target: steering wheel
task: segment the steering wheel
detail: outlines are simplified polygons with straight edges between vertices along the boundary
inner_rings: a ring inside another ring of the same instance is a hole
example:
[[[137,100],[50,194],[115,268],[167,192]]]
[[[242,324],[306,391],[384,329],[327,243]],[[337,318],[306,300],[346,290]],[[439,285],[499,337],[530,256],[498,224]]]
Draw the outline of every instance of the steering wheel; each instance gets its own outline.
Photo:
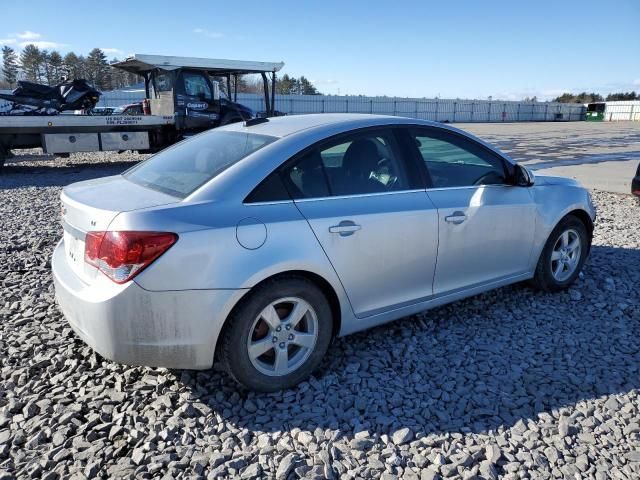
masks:
[[[388,181],[385,186],[387,190],[391,191],[394,190],[394,186],[398,183],[398,179],[399,180],[397,176],[390,176]]]

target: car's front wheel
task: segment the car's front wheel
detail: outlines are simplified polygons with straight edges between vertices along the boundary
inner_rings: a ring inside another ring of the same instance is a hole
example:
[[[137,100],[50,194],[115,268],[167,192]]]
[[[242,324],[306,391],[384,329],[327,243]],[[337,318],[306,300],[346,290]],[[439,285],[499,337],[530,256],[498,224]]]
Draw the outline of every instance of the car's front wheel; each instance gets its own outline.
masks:
[[[590,238],[584,223],[578,218],[572,215],[568,215],[558,223],[550,235],[540,256],[532,283],[537,287],[545,291],[557,291],[568,288],[578,276],[585,262],[590,246]]]
[[[232,377],[241,384],[252,390],[268,392],[289,388],[308,377],[318,366],[327,350],[332,336],[332,312],[327,298],[314,283],[303,277],[280,277],[260,285],[236,308],[227,321],[221,344],[221,357]]]

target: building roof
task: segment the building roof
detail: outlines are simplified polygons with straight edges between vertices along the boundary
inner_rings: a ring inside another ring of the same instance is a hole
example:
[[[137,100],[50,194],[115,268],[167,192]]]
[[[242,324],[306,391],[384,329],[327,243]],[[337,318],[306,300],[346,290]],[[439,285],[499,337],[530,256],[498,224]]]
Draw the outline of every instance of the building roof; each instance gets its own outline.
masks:
[[[267,62],[236,60],[170,56],[139,54],[135,54],[122,61],[111,64],[115,67],[133,73],[141,73],[156,69],[169,70],[174,70],[180,68],[190,68],[209,71],[218,75],[237,74],[244,74],[268,72],[277,72],[284,66],[284,62]]]

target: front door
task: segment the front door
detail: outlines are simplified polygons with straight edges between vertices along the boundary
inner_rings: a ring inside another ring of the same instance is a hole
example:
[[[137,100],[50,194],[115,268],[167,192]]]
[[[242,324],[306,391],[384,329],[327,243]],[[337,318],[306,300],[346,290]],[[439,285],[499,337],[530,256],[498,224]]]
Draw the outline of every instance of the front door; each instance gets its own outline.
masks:
[[[437,264],[434,280],[434,295],[441,295],[500,280],[526,273],[530,262],[535,226],[535,204],[528,188],[510,184],[506,161],[495,153],[473,140],[451,132],[432,129],[415,129],[413,133],[420,155],[425,162],[432,184],[426,193],[438,209],[439,241]]]
[[[214,97],[213,87],[208,77],[204,72],[188,70],[182,70],[178,77],[176,104],[176,110],[183,119],[184,129],[198,131],[212,128],[218,125],[220,117],[219,110],[219,104]]]
[[[437,247],[437,230],[438,218],[436,208],[420,186],[420,182],[406,166],[393,129],[376,129],[344,136],[310,150],[284,172],[284,178],[293,194],[297,207],[306,218],[343,284],[356,316],[364,317],[414,303],[431,297]]]

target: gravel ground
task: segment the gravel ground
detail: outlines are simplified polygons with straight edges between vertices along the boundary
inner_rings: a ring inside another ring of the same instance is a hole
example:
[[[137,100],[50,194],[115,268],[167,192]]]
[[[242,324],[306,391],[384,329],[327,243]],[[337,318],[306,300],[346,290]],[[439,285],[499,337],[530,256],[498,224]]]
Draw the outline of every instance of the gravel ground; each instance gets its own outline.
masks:
[[[58,224],[60,187],[73,181],[117,173],[140,156],[91,155],[60,160],[30,160],[10,167],[0,181],[0,280],[2,287],[0,321],[0,478],[117,478],[399,478],[639,478],[640,465],[640,210],[629,196],[594,192],[599,215],[591,257],[575,287],[563,294],[542,294],[522,285],[508,287],[336,341],[320,373],[294,389],[272,395],[241,391],[223,372],[201,372],[129,367],[105,361],[76,338],[54,303],[49,258],[62,230]]]

